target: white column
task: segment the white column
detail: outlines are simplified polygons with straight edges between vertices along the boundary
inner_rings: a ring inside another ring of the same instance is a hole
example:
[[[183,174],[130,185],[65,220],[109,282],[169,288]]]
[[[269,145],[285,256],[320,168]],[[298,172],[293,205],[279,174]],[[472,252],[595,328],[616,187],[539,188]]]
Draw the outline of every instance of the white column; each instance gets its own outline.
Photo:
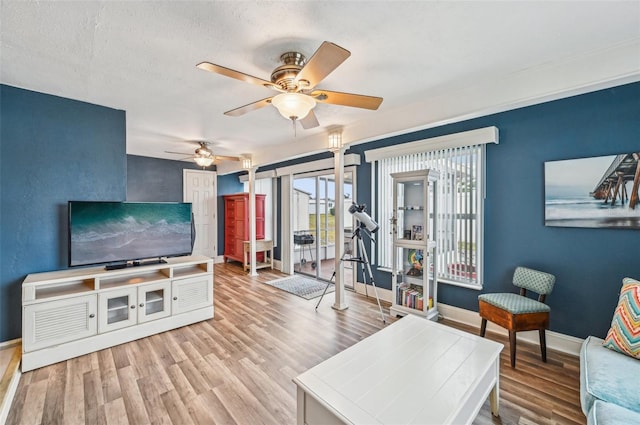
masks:
[[[342,261],[341,262],[344,249],[344,154],[345,148],[341,148],[333,150],[334,156],[335,190],[335,198],[336,202],[335,209],[335,267],[336,272],[335,281],[335,301],[332,307],[337,310],[344,310],[348,308],[345,297],[344,278],[344,265]]]
[[[250,276],[258,276],[256,265],[256,214],[255,191],[255,167],[251,166],[248,170],[249,180],[249,217],[250,239]]]
[[[281,257],[281,271],[291,275],[294,273],[293,264],[293,234],[292,201],[293,193],[292,188],[293,180],[293,176],[289,174],[280,176],[281,186],[281,211],[282,223],[281,232],[282,236]]]

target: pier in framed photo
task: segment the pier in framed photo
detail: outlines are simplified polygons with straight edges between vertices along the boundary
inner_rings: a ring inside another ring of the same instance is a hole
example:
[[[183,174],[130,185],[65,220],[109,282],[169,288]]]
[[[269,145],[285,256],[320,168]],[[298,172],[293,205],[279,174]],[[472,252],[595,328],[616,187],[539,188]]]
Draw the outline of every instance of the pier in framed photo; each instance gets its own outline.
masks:
[[[640,151],[616,155],[545,162],[545,226],[570,227],[611,228],[640,229],[640,201],[639,197],[640,175]]]

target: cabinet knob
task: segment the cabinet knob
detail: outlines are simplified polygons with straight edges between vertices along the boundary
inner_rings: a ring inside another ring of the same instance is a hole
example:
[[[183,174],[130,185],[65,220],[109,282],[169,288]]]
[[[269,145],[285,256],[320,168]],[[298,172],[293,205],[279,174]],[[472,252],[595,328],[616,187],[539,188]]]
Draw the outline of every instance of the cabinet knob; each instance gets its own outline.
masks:
[[[95,313],[94,315],[93,313],[89,315],[89,318],[94,318],[95,317]]]
[[[135,309],[135,305],[131,305],[130,307],[131,309]]]
[[[144,303],[140,303],[139,306],[140,307],[144,307]]]
[[[177,300],[178,299],[177,295],[176,297],[173,297],[173,300]]]

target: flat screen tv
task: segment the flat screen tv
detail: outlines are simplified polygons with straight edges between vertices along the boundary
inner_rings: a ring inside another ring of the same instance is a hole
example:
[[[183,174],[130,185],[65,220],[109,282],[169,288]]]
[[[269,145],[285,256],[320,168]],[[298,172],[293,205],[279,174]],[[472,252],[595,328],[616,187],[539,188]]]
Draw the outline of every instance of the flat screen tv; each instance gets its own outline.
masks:
[[[192,215],[192,203],[147,203],[123,202],[69,201],[68,206],[69,252],[69,267],[100,264],[108,264],[108,268],[124,267],[128,265],[140,265],[143,260],[154,259],[161,262],[163,257],[191,255],[195,236]]]

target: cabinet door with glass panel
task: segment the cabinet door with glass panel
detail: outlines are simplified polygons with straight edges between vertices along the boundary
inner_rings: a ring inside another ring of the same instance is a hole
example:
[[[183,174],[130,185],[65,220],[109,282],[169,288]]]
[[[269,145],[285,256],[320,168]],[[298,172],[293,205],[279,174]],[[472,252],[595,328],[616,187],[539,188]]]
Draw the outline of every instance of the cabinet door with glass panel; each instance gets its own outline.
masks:
[[[393,259],[392,282],[393,299],[389,314],[394,315],[415,314],[437,321],[437,280],[435,238],[437,229],[436,220],[436,201],[438,172],[431,169],[398,173],[392,173],[393,183]]]
[[[171,281],[167,279],[163,281],[144,285],[122,288],[104,292],[99,294],[99,315],[98,332],[102,333],[169,316],[171,312],[170,293]]]

